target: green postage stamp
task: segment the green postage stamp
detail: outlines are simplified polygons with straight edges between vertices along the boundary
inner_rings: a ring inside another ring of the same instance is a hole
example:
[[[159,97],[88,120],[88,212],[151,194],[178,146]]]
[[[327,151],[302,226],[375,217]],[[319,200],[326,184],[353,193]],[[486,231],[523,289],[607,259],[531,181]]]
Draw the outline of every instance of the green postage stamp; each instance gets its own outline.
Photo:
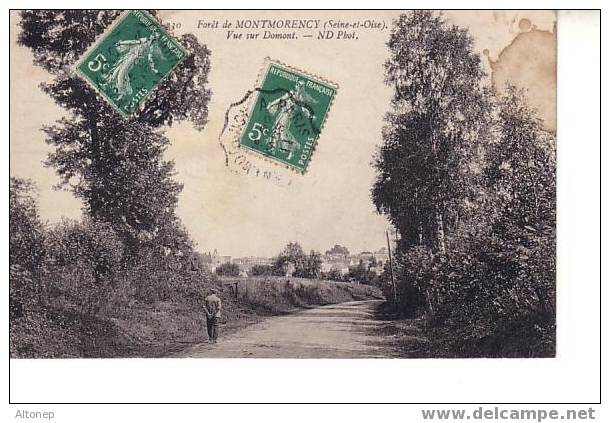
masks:
[[[142,103],[159,84],[162,79],[170,73],[185,56],[185,50],[174,38],[170,36],[158,21],[145,11],[132,10],[123,14],[117,21],[82,58],[77,65],[77,71],[125,117],[134,113]]]
[[[300,172],[305,172],[308,165],[338,87],[334,84],[271,60],[264,71],[262,83],[257,89],[257,97],[251,110],[246,124],[240,138],[240,146],[277,161]]]

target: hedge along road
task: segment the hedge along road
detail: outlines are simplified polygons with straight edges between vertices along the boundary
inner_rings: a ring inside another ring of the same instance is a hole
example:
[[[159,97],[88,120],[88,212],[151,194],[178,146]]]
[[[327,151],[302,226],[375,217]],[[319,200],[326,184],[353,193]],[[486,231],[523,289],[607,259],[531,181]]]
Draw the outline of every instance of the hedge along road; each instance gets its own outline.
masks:
[[[269,318],[260,323],[248,327],[226,338],[222,337],[222,325],[218,344],[199,344],[188,348],[173,356],[180,357],[285,358],[379,358],[400,357],[399,353],[393,342],[393,336],[388,334],[384,329],[389,322],[376,319],[375,310],[384,301],[373,300],[349,302],[319,307],[283,316]]]

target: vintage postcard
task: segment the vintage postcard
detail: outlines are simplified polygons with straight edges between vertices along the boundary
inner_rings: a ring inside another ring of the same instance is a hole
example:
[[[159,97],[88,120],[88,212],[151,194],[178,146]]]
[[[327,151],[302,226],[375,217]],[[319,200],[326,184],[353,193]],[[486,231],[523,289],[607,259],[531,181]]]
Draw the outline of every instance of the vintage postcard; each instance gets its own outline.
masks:
[[[10,357],[14,358],[123,358],[127,357],[256,358],[399,358],[554,357],[556,353],[556,105],[557,15],[554,11],[306,10],[11,10],[10,19]]]

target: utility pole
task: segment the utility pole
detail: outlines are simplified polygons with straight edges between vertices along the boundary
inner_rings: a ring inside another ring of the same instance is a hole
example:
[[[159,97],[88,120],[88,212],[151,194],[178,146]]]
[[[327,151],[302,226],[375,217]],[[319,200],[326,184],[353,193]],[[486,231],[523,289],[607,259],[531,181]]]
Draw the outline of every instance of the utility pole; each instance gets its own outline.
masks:
[[[397,300],[397,294],[395,281],[392,262],[392,254],[389,235],[388,231],[386,229],[386,234],[388,249],[389,262],[391,278],[393,290],[394,301],[396,304]]]

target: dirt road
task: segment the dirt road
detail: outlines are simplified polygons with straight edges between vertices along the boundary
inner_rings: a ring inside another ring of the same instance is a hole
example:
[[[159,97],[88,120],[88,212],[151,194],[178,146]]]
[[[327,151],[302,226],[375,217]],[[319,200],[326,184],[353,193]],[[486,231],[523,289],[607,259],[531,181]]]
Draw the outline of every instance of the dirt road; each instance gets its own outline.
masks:
[[[382,301],[357,301],[320,307],[283,316],[269,318],[262,322],[251,326],[228,337],[220,337],[218,344],[200,344],[191,347],[174,356],[181,357],[213,357],[300,358],[338,358],[397,357],[401,356],[393,342],[393,336],[385,330],[388,322],[375,318],[375,310]]]

